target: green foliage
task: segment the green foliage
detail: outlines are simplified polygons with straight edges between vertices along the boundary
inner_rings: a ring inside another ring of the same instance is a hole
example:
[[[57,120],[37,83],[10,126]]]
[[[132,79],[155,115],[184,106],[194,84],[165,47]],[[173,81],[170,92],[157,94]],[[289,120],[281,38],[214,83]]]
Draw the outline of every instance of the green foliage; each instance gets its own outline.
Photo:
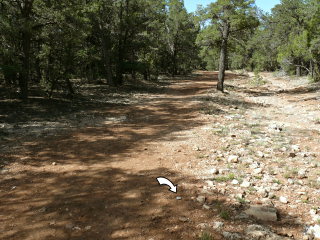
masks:
[[[213,238],[211,234],[207,232],[203,232],[203,234],[202,232],[199,238],[199,240],[213,240]]]

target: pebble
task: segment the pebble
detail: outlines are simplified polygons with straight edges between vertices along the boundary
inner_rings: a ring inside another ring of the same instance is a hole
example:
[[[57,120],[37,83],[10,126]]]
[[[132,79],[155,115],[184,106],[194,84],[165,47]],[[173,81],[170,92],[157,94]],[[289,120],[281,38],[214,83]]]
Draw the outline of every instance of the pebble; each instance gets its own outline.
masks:
[[[222,222],[214,222],[213,224],[213,228],[217,230],[221,229],[224,225],[224,223]]]
[[[210,210],[211,207],[208,205],[204,204],[203,207],[203,209]]]
[[[253,172],[255,175],[261,174],[263,170],[262,168],[256,168],[258,169],[254,169]]]
[[[206,199],[206,197],[204,196],[198,196],[196,200],[200,203],[204,203]]]
[[[288,202],[287,198],[282,196],[279,198],[279,201],[284,204],[287,204]]]
[[[238,185],[239,183],[239,181],[235,179],[231,182],[233,185]]]
[[[189,219],[186,217],[179,217],[179,221],[184,222],[188,222]]]
[[[246,188],[250,187],[251,185],[252,184],[248,181],[244,180],[240,186]]]
[[[178,196],[177,198],[176,196],[176,200],[182,200],[182,197]]]
[[[238,163],[239,161],[239,157],[235,155],[232,155],[228,157],[228,162],[231,163]]]
[[[210,174],[213,174],[214,175],[219,173],[219,170],[215,168],[211,168],[213,169],[210,169]]]

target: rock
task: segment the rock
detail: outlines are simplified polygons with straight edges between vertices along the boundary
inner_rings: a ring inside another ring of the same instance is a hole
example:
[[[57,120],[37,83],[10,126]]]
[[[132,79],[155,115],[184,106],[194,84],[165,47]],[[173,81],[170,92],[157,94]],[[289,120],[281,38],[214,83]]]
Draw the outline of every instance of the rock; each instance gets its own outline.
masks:
[[[215,187],[215,185],[213,181],[209,180],[206,181],[206,182],[209,188],[210,187]]]
[[[55,162],[53,162],[52,165],[55,166],[58,164]]]
[[[274,222],[277,221],[277,209],[273,207],[256,205],[251,205],[249,209],[245,211],[245,214],[251,216],[252,216],[259,220],[266,221],[270,221]]]
[[[298,178],[300,179],[307,178],[306,174],[306,170],[304,169],[302,169],[298,171]]]
[[[224,174],[231,171],[229,170],[231,169],[219,169],[219,174]]]
[[[261,174],[263,171],[263,169],[261,168],[256,168],[258,169],[254,169],[253,172],[255,175]]]
[[[92,226],[86,226],[84,229],[87,231],[91,230],[92,228]]]
[[[210,171],[210,174],[215,175],[219,173],[219,170],[215,168],[211,168],[213,169],[210,169],[209,173]]]
[[[204,204],[203,207],[203,209],[208,210],[212,209],[211,208],[209,205]]]
[[[265,157],[265,154],[263,152],[259,151],[258,150],[257,155],[258,157],[263,158]]]
[[[198,196],[196,200],[200,203],[202,204],[205,203],[206,197],[204,196]]]
[[[232,155],[228,157],[228,162],[231,163],[238,163],[239,161],[239,157],[235,155]]]
[[[301,150],[299,145],[292,145],[291,148],[294,152],[300,152]]]
[[[246,188],[250,187],[251,185],[252,184],[248,181],[244,180],[240,186]]]
[[[176,200],[182,200],[182,197],[178,196],[177,198],[176,196]]]
[[[231,182],[233,185],[238,185],[239,183],[239,181],[235,179]]]
[[[272,232],[267,228],[263,226],[259,225],[251,225],[247,227],[246,234],[246,239],[255,240],[279,240],[283,239],[283,238]]]
[[[314,238],[319,240],[320,238],[320,225],[316,224],[318,225],[312,226],[308,229],[307,234],[312,237],[314,237]]]
[[[221,229],[224,225],[224,223],[222,222],[215,222],[213,223],[213,227],[216,231],[217,230]]]
[[[268,197],[268,191],[264,188],[259,188],[257,192],[261,197]]]
[[[241,213],[234,218],[237,220],[244,220],[249,218],[249,216],[243,212]]]
[[[225,239],[230,240],[234,240],[243,239],[243,238],[240,234],[236,233],[224,232],[221,234],[223,235]]]
[[[190,220],[186,217],[179,217],[179,221],[184,222],[188,222]]]
[[[279,198],[279,201],[284,204],[287,204],[288,202],[287,198],[282,196]]]
[[[294,180],[292,179],[287,179],[288,184],[289,184],[293,185],[294,184]]]

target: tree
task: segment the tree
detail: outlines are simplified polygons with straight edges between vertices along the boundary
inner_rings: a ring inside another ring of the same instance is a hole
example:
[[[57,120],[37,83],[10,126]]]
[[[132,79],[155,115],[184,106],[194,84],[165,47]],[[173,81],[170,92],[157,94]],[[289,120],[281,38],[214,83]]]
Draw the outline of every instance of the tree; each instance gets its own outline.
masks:
[[[228,46],[229,40],[231,36],[240,36],[241,32],[245,31],[249,29],[253,30],[254,28],[258,26],[258,21],[256,15],[256,10],[254,5],[254,1],[250,0],[218,0],[210,5],[208,11],[209,16],[212,20],[211,23],[215,26],[215,30],[219,33],[220,47],[219,74],[218,79],[217,90],[224,92],[224,86],[225,72],[227,68],[228,62]]]

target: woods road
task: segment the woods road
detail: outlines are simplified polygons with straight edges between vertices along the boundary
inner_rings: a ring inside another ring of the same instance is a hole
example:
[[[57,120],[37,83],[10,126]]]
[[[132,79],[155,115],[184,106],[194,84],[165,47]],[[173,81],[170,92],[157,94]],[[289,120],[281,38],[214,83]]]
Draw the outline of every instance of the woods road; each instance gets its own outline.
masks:
[[[0,239],[38,240],[47,239],[95,239],[99,240],[118,239],[144,240],[177,239],[196,239],[202,231],[207,230],[212,233],[215,239],[225,239],[222,233],[210,227],[214,221],[223,221],[227,232],[242,232],[251,220],[237,220],[232,217],[239,214],[243,208],[233,197],[240,188],[231,190],[226,183],[217,184],[212,192],[206,192],[207,180],[212,179],[211,168],[226,169],[240,175],[247,171],[243,166],[232,166],[222,159],[227,159],[228,155],[241,153],[240,149],[245,148],[241,157],[252,155],[253,160],[257,159],[256,152],[261,151],[265,153],[265,170],[272,168],[278,173],[277,179],[285,185],[286,179],[280,170],[285,168],[272,161],[274,155],[285,160],[290,152],[265,152],[266,148],[281,149],[285,142],[289,146],[299,144],[300,148],[313,153],[312,159],[319,160],[319,125],[316,120],[320,119],[319,112],[319,89],[312,91],[266,73],[262,76],[268,80],[267,86],[252,87],[248,88],[248,78],[229,73],[226,81],[229,94],[218,93],[214,90],[217,74],[212,72],[199,72],[192,77],[184,79],[175,79],[164,92],[145,95],[137,105],[121,106],[107,110],[114,118],[122,121],[109,121],[100,127],[90,126],[43,138],[27,139],[23,142],[23,151],[0,155],[2,159],[11,158],[10,163],[6,166],[9,170],[1,173],[0,186]],[[282,217],[279,224],[269,224],[275,230],[291,232],[296,239],[302,236],[303,225],[288,223],[284,221],[291,210],[289,206],[279,207]],[[253,136],[253,128],[258,128],[255,133],[269,137],[275,143],[250,149],[246,144]],[[178,185],[178,194],[171,193],[166,186],[159,186],[156,180],[159,176],[168,178]],[[284,129],[285,134],[279,133],[281,137],[274,138],[264,129],[271,124],[276,124]],[[312,187],[307,185],[304,190],[309,193],[309,198],[313,205],[319,203],[319,199],[312,195]],[[303,219],[311,207],[295,204],[303,216],[294,216]],[[210,210],[196,200],[197,196],[206,194],[206,202]],[[290,190],[283,187],[284,193],[292,203]],[[263,184],[264,175],[259,179],[255,179],[255,185]],[[317,170],[310,170],[309,178],[316,177]],[[257,201],[256,194],[247,197],[252,202]],[[222,211],[227,211],[230,217],[223,218]]]

